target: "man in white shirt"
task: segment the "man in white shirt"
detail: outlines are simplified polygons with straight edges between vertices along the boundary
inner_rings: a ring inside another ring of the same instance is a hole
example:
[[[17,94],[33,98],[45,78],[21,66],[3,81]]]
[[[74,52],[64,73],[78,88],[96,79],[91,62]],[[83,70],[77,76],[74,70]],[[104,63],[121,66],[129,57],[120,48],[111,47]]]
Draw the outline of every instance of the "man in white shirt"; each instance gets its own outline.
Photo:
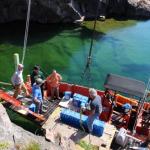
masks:
[[[20,94],[22,88],[25,90],[26,96],[29,96],[29,93],[24,83],[23,77],[22,72],[23,74],[23,65],[22,64],[18,64],[17,70],[16,71],[13,75],[11,79],[11,81],[15,89],[13,97],[16,98],[17,98],[18,94]]]

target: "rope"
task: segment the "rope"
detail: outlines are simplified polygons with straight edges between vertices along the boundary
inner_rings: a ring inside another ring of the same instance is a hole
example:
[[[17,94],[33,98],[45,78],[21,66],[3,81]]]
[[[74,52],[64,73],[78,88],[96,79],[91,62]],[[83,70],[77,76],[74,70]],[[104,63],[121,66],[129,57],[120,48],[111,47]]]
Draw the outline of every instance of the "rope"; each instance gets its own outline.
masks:
[[[89,80],[91,80],[90,65],[92,62],[92,52],[94,39],[95,33],[96,29],[95,31],[96,27],[97,19],[99,7],[99,0],[98,2],[96,11],[94,23],[92,36],[90,46],[89,53],[87,59],[86,65],[84,70],[81,76],[81,79],[79,83],[83,80],[83,79],[87,74],[87,80],[91,81]]]
[[[136,128],[137,122],[140,116],[140,114],[142,111],[142,109],[144,105],[144,103],[148,93],[148,89],[150,88],[150,77],[149,79],[144,93],[143,98],[141,101],[141,106],[139,103],[139,109],[137,110],[137,114],[136,118],[133,129],[133,135],[134,133]]]
[[[25,31],[24,40],[23,52],[21,64],[22,63],[23,65],[25,57],[26,53],[27,42],[28,38],[28,34],[29,26],[30,16],[31,4],[31,0],[28,0],[28,8],[27,12],[26,25]]]
[[[85,129],[82,123],[82,109],[80,109],[80,126],[82,129],[84,133],[86,133]],[[89,141],[87,149],[91,146],[91,141],[90,134],[92,133],[89,133]]]
[[[82,123],[82,109],[80,109],[80,126],[82,129],[84,133],[85,131],[85,130]]]

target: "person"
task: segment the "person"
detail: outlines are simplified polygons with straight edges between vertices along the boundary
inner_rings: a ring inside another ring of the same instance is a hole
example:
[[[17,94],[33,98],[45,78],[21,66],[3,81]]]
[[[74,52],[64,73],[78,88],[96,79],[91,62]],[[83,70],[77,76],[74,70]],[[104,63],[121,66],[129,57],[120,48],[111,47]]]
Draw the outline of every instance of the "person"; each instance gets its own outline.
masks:
[[[43,81],[45,78],[43,73],[40,69],[40,66],[39,65],[35,65],[33,68],[33,70],[30,75],[31,77],[31,84],[32,86],[35,82],[36,77],[37,78],[41,78]]]
[[[101,114],[102,110],[102,105],[101,98],[98,94],[97,96],[97,92],[94,88],[90,88],[89,90],[89,94],[90,98],[89,105],[90,115],[88,117],[87,122],[88,132],[91,133],[92,133],[93,127],[93,123],[95,119],[99,119],[99,115]]]
[[[23,67],[25,67],[21,64],[18,64],[17,69],[11,78],[11,81],[13,85],[15,90],[14,93],[13,97],[16,98],[17,98],[18,94],[20,94],[22,89],[24,89],[27,97],[28,95],[29,97],[29,93],[24,83],[23,77],[22,72],[23,74]]]
[[[56,70],[54,70],[53,69],[52,74],[50,74],[46,79],[48,88],[50,85],[51,89],[51,100],[54,100],[54,97],[56,97],[56,99],[60,99],[59,94],[59,83],[62,79],[62,77],[58,72],[57,74]]]
[[[33,102],[35,103],[36,107],[36,113],[37,113],[41,114],[42,112],[42,107],[43,101],[42,97],[41,86],[44,82],[45,81],[40,78],[36,78],[35,81],[35,82],[32,87],[32,94]]]
[[[125,114],[129,114],[130,113],[132,109],[132,105],[128,103],[124,103],[126,104],[122,105],[122,113]]]
[[[35,65],[33,68],[33,70],[30,75],[31,79],[31,85],[32,87],[35,82],[36,78],[41,78],[43,81],[45,78],[43,73],[40,69],[40,66],[39,65]],[[42,84],[41,86],[42,98],[44,95],[44,84]]]

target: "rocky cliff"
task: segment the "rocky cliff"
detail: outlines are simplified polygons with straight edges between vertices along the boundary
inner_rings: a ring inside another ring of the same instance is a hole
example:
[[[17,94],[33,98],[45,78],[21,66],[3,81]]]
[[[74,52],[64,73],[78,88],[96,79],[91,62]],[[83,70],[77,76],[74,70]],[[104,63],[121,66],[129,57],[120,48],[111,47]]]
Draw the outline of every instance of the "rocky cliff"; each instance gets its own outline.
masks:
[[[31,20],[43,23],[73,22],[77,20],[83,20],[83,15],[87,19],[94,19],[98,5],[99,2],[99,8],[97,13],[97,17],[103,15],[107,17],[107,16],[118,17],[122,16],[136,18],[150,18],[150,0],[31,0]],[[1,0],[0,3],[0,23],[8,22],[16,20],[25,20],[26,17],[27,7],[28,0]]]

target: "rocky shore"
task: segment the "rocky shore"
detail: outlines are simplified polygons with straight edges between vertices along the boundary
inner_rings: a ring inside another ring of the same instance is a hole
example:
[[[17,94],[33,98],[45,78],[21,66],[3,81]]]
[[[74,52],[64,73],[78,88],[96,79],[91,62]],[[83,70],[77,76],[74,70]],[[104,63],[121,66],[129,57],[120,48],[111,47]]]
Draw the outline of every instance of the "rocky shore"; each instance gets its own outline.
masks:
[[[42,136],[38,136],[31,133],[16,125],[11,122],[4,107],[0,104],[0,149],[6,150],[4,149],[15,150],[26,150],[26,146],[27,147],[30,145],[34,144],[34,148],[35,146],[39,147],[40,150],[58,150],[62,149],[57,145],[54,145],[53,143],[46,141],[44,137]]]
[[[85,19],[90,19],[94,20],[97,9],[97,16],[99,17],[103,16],[110,17],[124,17],[136,19],[146,19],[150,18],[150,1],[148,0],[31,0],[31,20],[34,21],[42,23],[50,23],[69,22],[82,21]],[[19,20],[25,20],[26,16],[27,8],[27,0],[2,0],[4,1],[0,1],[0,23],[4,23]]]

